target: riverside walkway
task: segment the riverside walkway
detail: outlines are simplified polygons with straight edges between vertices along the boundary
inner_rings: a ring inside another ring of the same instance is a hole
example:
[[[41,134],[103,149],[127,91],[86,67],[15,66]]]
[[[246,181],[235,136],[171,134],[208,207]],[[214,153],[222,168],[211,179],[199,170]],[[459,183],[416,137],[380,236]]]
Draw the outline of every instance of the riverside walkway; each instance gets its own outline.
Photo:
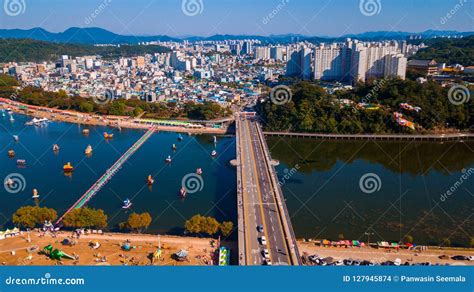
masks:
[[[149,139],[155,131],[155,127],[152,127],[113,164],[84,194],[64,213],[62,217],[57,220],[56,225],[58,225],[63,220],[65,216],[73,210],[83,207],[86,203],[100,191],[120,169],[123,164]]]
[[[302,133],[280,132],[264,132],[264,136],[290,137],[299,138],[318,138],[338,140],[403,140],[426,141],[458,141],[474,139],[474,134],[470,133],[448,134],[428,135],[394,134],[334,134],[310,133]]]

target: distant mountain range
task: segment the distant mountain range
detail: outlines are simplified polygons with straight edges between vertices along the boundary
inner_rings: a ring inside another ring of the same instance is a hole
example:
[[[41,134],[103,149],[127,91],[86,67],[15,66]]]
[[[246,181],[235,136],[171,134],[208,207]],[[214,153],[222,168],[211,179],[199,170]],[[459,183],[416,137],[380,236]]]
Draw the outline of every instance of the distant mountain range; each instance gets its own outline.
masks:
[[[29,39],[61,43],[90,44],[135,44],[143,42],[158,41],[174,41],[178,42],[186,40],[191,41],[213,41],[236,40],[254,39],[269,43],[286,43],[296,41],[325,42],[350,38],[365,40],[404,40],[411,36],[419,36],[422,38],[428,38],[452,36],[465,36],[474,35],[474,32],[441,31],[429,30],[423,32],[417,33],[386,31],[367,32],[359,34],[349,34],[338,37],[314,36],[308,36],[297,34],[273,35],[268,36],[246,35],[215,35],[208,37],[193,36],[181,37],[171,37],[166,35],[142,36],[120,35],[101,28],[84,28],[72,27],[63,32],[55,33],[50,32],[42,28],[22,29],[0,29],[0,39],[12,38],[17,39]]]

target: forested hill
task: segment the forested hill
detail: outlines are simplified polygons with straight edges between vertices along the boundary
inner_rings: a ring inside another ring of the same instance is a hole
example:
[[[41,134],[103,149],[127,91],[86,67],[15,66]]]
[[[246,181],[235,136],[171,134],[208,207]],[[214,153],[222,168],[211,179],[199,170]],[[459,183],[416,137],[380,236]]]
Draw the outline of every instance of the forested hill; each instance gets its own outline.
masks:
[[[320,86],[309,82],[301,82],[291,86],[292,98],[289,102],[280,105],[272,103],[270,99],[258,105],[258,109],[263,119],[263,124],[266,131],[277,131],[344,134],[378,134],[401,133],[409,134],[422,133],[439,133],[449,129],[455,129],[469,131],[474,122],[474,108],[468,100],[465,104],[456,105],[450,102],[448,96],[448,88],[444,88],[434,82],[429,82],[422,84],[412,81],[395,79],[385,81],[377,85],[370,83],[362,84],[353,90],[331,94],[326,93]],[[415,130],[400,126],[396,121],[395,113],[403,114],[403,118],[415,123]],[[419,107],[419,110],[401,108],[402,103],[407,103],[414,107]],[[364,108],[356,105],[360,102],[368,103]],[[341,103],[342,99],[348,102]]]
[[[64,44],[24,39],[0,39],[0,63],[11,62],[33,62],[52,61],[56,60],[62,55],[68,55],[73,57],[91,55],[100,55],[105,58],[110,58],[127,57],[147,54],[167,52],[169,49],[161,46],[153,45],[144,46],[136,45],[121,45],[120,47],[110,46],[98,46],[74,44]]]
[[[424,60],[435,59],[439,63],[456,64],[460,64],[464,66],[474,66],[474,36],[470,36],[465,38],[457,39],[447,39],[445,38],[441,39],[423,40],[429,47],[421,50],[412,58],[416,59],[426,59]]]

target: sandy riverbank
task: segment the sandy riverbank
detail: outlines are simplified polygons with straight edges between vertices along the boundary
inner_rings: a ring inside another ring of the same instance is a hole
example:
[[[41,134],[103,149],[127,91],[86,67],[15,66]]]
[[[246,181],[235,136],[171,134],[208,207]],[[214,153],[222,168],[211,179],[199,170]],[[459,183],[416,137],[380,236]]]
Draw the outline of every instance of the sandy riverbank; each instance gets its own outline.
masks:
[[[77,243],[71,247],[60,243],[66,238],[70,238],[72,232],[60,232],[55,239],[49,235],[41,237],[39,232],[30,232],[31,243],[27,241],[27,235],[24,231],[22,235],[0,241],[0,264],[5,265],[120,265],[152,265],[151,255],[157,250],[160,243],[163,251],[162,259],[155,261],[153,265],[165,265],[169,266],[192,265],[198,266],[212,264],[212,256],[217,247],[211,247],[211,238],[203,238],[168,236],[161,236],[141,234],[116,234],[112,233],[83,235],[78,239],[74,239]],[[78,260],[64,259],[60,261],[52,260],[47,256],[39,252],[49,244],[72,256],[78,256]],[[171,256],[182,249],[187,250],[189,255],[186,261],[177,261]],[[121,246],[126,240],[130,240],[131,244],[134,248],[130,251],[121,250]],[[101,245],[98,249],[94,249],[89,246],[90,241],[98,241]],[[37,246],[40,250],[30,253],[26,250],[33,246]],[[105,256],[106,262],[99,261]]]
[[[364,247],[351,247],[347,248],[343,247],[321,247],[311,242],[306,242],[298,241],[298,245],[300,254],[317,255],[322,258],[327,257],[331,257],[337,260],[351,259],[358,260],[367,260],[373,262],[379,263],[387,261],[394,261],[398,258],[401,259],[402,263],[408,262],[412,264],[417,263],[423,263],[428,262],[432,264],[457,264],[474,265],[474,261],[458,261],[450,259],[440,259],[439,257],[443,255],[452,256],[459,255],[470,256],[474,256],[474,249],[464,249],[460,250],[447,248],[439,249],[430,248],[424,251],[418,252],[411,250],[404,249],[388,251],[380,248]]]
[[[107,126],[117,128],[140,129],[149,129],[150,125],[143,123],[138,123],[138,120],[128,117],[119,117],[101,116],[71,111],[63,111],[55,109],[51,109],[44,107],[38,107],[11,101],[6,99],[0,98],[0,109],[9,109],[18,114],[22,114],[38,118],[46,118],[52,121],[57,121],[62,122],[79,124],[93,126]],[[227,133],[227,128],[196,127],[196,128],[180,126],[173,126],[155,125],[157,131],[173,132],[195,134],[211,134],[222,135]]]

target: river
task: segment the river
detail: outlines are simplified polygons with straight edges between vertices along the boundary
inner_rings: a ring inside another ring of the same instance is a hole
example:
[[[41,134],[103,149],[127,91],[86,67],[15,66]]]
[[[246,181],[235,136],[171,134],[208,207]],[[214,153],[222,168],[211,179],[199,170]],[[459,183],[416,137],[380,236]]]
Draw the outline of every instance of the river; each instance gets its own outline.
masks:
[[[465,246],[473,245],[474,223],[474,142],[453,142],[437,143],[431,142],[331,141],[272,137],[267,140],[273,157],[281,162],[277,170],[297,238],[355,239],[375,241],[398,241],[409,235],[418,244]],[[115,230],[133,212],[150,212],[153,222],[147,233],[182,234],[185,220],[196,214],[212,216],[216,219],[237,222],[236,199],[236,172],[228,162],[235,157],[235,137],[219,137],[215,147],[209,135],[185,136],[182,142],[177,141],[178,134],[161,132],[153,135],[131,158],[104,188],[87,204],[91,207],[104,209],[109,219],[109,229]],[[20,206],[37,204],[54,208],[61,216],[145,131],[108,129],[103,127],[89,127],[90,135],[82,135],[84,126],[51,121],[46,127],[24,126],[30,118],[14,114],[15,122],[0,116],[0,179],[12,173],[21,174],[25,179],[24,191],[13,194],[0,187],[0,230],[11,227],[11,216]],[[204,169],[202,189],[182,200],[177,196],[183,177],[199,168]],[[70,178],[63,173],[62,166],[70,161],[76,169]],[[134,204],[130,210],[122,210],[122,200],[130,198]],[[151,189],[144,182],[150,173],[157,180]],[[103,132],[114,132],[114,138],[108,142],[103,139]],[[89,143],[93,148],[93,155],[88,158],[83,153]],[[39,189],[40,199],[35,201],[31,197],[33,188]],[[26,168],[17,168],[16,159],[26,159]],[[13,160],[6,154],[9,149],[15,150],[16,156]],[[62,147],[56,155],[52,150],[53,143]],[[165,164],[164,160],[169,154],[174,158],[171,164]],[[209,153],[215,148],[220,155],[213,159]],[[172,152],[172,144],[177,144],[177,152]],[[14,142],[13,135],[19,135],[20,141]],[[362,178],[367,179],[366,184],[360,182]]]

